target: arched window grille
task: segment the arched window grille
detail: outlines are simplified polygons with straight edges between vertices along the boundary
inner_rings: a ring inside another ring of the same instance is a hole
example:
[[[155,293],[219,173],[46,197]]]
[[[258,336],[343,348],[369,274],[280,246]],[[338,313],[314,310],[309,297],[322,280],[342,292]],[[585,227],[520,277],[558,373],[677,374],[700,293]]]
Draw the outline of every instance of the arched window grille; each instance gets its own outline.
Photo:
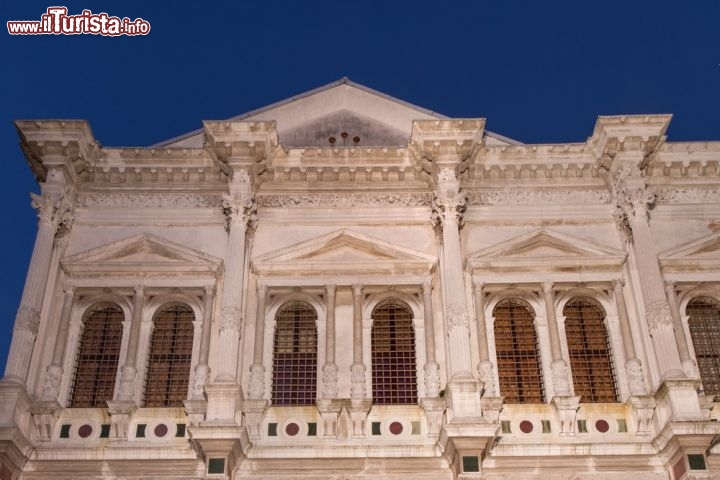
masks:
[[[195,318],[193,310],[185,303],[173,302],[160,308],[152,320],[154,325],[148,357],[147,370],[145,379],[143,404],[148,407],[175,407],[182,406],[187,396],[193,345],[194,329],[193,322]]]
[[[544,403],[544,391],[540,365],[540,360],[537,336],[534,325],[534,315],[530,307],[518,300],[508,299],[500,302],[494,309],[494,331],[499,380],[500,393],[504,396],[507,403]]]
[[[417,403],[417,391],[415,337],[412,312],[408,307],[398,302],[391,301],[382,304],[375,308],[372,314],[371,346],[372,370],[373,402],[377,404],[412,404]]]
[[[273,405],[310,405],[315,403],[317,395],[317,314],[312,306],[304,302],[295,302],[285,305],[279,310],[276,316],[276,324],[273,349],[273,370],[272,401]]]
[[[113,399],[120,351],[122,341],[124,313],[116,303],[104,302],[91,306],[83,316],[83,331],[78,348],[69,400],[69,407],[107,407],[106,401]]]
[[[688,304],[686,312],[689,317],[688,323],[697,363],[705,393],[711,395],[720,395],[720,304],[717,300],[707,297],[695,298]]]
[[[601,307],[591,300],[583,298],[570,299],[563,309],[568,350],[575,394],[580,396],[583,403],[617,402],[617,384],[607,330],[605,326],[605,314]]]

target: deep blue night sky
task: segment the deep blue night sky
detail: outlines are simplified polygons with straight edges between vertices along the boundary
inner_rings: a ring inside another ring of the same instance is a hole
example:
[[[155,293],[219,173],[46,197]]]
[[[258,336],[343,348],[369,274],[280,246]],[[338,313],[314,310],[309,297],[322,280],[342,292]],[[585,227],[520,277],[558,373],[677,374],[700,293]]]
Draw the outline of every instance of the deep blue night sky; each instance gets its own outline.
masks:
[[[348,76],[350,80],[452,117],[487,117],[487,129],[527,143],[582,142],[590,135],[598,114],[643,113],[673,113],[669,140],[720,140],[720,3],[716,0],[672,1],[469,1],[465,2],[379,1],[172,2],[128,1],[100,2],[91,0],[50,3],[4,0],[0,6],[3,30],[0,34],[0,159],[3,169],[0,205],[5,232],[0,236],[2,275],[0,279],[0,363],[5,358],[36,230],[36,223],[27,192],[38,190],[19,148],[12,120],[35,118],[79,118],[89,120],[95,135],[105,146],[146,146],[197,128],[203,119],[221,119],[242,113]],[[146,37],[57,36],[10,36],[4,22],[11,20],[39,20],[48,6],[65,5],[72,15],[86,9],[150,22],[152,30]]]

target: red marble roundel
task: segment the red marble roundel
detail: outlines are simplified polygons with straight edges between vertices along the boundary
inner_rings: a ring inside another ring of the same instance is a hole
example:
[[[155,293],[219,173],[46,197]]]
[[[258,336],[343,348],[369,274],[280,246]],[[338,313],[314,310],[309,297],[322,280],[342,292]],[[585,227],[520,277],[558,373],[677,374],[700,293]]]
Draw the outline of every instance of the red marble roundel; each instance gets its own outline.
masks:
[[[78,430],[78,435],[82,438],[86,438],[90,436],[92,434],[93,430],[92,426],[88,424],[83,424],[85,425],[80,426]]]
[[[521,422],[520,422],[519,426],[520,430],[524,433],[530,433],[533,431],[534,427],[532,423],[532,422],[525,420]]]
[[[299,425],[295,423],[289,423],[286,427],[285,432],[286,430],[287,435],[291,436],[295,436],[299,433],[300,429]]]
[[[392,422],[389,426],[389,431],[394,435],[398,435],[402,433],[403,431],[403,425],[399,422]]]
[[[155,426],[154,431],[155,436],[160,437],[164,437],[168,432],[168,427],[164,424],[159,424]]]
[[[595,426],[598,432],[602,433],[606,433],[609,429],[609,425],[607,421],[601,419],[596,421]]]

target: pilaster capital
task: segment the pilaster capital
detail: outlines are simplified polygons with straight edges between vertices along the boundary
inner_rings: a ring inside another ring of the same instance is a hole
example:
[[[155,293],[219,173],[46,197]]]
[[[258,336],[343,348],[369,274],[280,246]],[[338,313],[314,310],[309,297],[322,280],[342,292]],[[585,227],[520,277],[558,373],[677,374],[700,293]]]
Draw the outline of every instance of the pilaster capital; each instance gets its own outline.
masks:
[[[481,280],[479,280],[473,279],[473,283],[472,281],[474,291],[477,293],[482,293],[485,286],[485,282]]]
[[[624,278],[620,277],[619,277],[612,280],[611,283],[613,290],[617,292],[617,291],[621,291],[625,284],[625,282]]]
[[[434,197],[432,206],[433,210],[433,214],[432,219],[433,223],[444,228],[450,220],[460,224],[466,207],[466,197],[465,193],[460,191],[460,184],[453,168],[446,167],[440,169],[437,176],[437,187],[434,193]]]
[[[55,188],[47,188],[40,194],[31,193],[31,205],[36,210],[40,224],[50,225],[56,233],[64,234],[71,229],[74,218],[75,190],[70,186],[65,186],[58,189],[56,185]]]
[[[40,323],[40,313],[36,309],[28,307],[20,307],[16,315],[14,330],[28,331],[34,335],[36,335],[38,331]]]
[[[351,286],[353,294],[353,297],[360,297],[362,294],[363,289],[363,285],[361,284],[354,284]]]
[[[654,205],[655,199],[654,189],[647,185],[646,179],[638,166],[633,162],[621,162],[617,167],[612,177],[611,185],[619,215],[622,219],[623,215],[628,218],[638,217],[639,218],[646,217],[649,210]]]
[[[65,296],[71,298],[75,295],[76,287],[70,285],[66,285],[63,289],[63,292]]]
[[[543,292],[546,296],[550,295],[550,296],[554,295],[554,282],[549,280],[545,280],[542,285]]]
[[[134,294],[136,298],[140,299],[145,296],[144,295],[145,288],[143,284],[139,284],[134,286]]]
[[[228,226],[238,223],[242,223],[252,228],[256,222],[257,203],[255,202],[251,179],[247,170],[238,167],[234,172],[229,187],[229,192],[223,195],[222,205]]]
[[[336,293],[336,288],[338,287],[334,284],[329,284],[325,286],[325,291],[328,297],[334,297]]]
[[[423,294],[431,294],[432,290],[432,279],[430,278],[425,278],[422,283]]]
[[[205,296],[208,297],[212,297],[215,295],[216,289],[215,285],[205,285],[203,288]]]
[[[673,280],[665,280],[664,283],[664,287],[665,285],[666,292],[671,292],[674,294],[677,287],[677,281]]]

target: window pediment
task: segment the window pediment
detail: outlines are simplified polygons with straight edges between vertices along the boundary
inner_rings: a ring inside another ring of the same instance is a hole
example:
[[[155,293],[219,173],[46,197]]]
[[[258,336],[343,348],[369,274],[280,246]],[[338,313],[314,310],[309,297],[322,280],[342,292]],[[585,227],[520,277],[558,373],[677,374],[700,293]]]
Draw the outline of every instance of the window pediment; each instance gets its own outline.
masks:
[[[580,238],[546,229],[539,229],[510,239],[469,254],[466,259],[467,268],[472,272],[549,271],[599,271],[618,270],[626,258],[626,252]]]
[[[699,238],[664,251],[659,254],[659,259],[664,272],[683,272],[706,271],[720,271],[720,232],[716,232]]]
[[[164,274],[217,273],[222,267],[222,261],[217,258],[196,250],[179,245],[159,237],[147,234],[140,234],[66,257],[61,262],[62,269],[68,274],[80,276],[103,276],[137,274],[147,275]]]
[[[339,230],[301,243],[265,254],[254,259],[252,263],[255,273],[263,275],[316,275],[320,274],[349,275],[376,274],[380,273],[402,275],[426,275],[430,273],[437,261],[436,257],[359,233],[346,230]]]

